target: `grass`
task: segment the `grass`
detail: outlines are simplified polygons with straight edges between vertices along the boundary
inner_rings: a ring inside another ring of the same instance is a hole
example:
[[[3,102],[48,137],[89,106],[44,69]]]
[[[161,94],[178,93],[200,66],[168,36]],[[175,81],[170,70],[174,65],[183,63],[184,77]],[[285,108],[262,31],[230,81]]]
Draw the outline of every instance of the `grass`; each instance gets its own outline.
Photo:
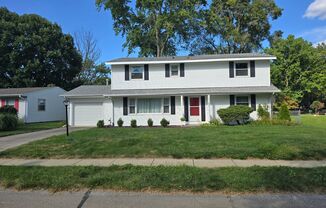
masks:
[[[265,126],[257,125],[231,126],[206,127],[182,128],[122,128],[100,129],[96,128],[72,133],[69,138],[63,135],[52,137],[47,139],[34,142],[9,150],[0,153],[0,157],[39,158],[93,158],[116,157],[164,157],[187,158],[235,158],[239,159],[252,158],[283,159],[291,160],[298,159],[306,160],[315,159],[326,159],[326,116],[301,116],[302,125],[286,126],[279,125]]]
[[[72,190],[88,188],[108,189],[130,191],[140,191],[152,190],[168,192],[170,191],[213,192],[317,192],[326,192],[326,168],[316,168],[308,169],[300,168],[278,167],[223,168],[209,169],[182,166],[176,167],[147,167],[126,165],[128,166],[94,167],[24,167],[0,166],[0,185],[6,188],[15,188],[19,190],[28,189],[48,189],[54,191]]]
[[[0,131],[0,137],[2,137],[12,135],[27,133],[37,131],[49,129],[58,128],[63,126],[64,124],[64,122],[60,121],[57,121],[53,122],[47,122],[37,123],[23,124],[19,124],[18,128],[16,130],[10,131]]]

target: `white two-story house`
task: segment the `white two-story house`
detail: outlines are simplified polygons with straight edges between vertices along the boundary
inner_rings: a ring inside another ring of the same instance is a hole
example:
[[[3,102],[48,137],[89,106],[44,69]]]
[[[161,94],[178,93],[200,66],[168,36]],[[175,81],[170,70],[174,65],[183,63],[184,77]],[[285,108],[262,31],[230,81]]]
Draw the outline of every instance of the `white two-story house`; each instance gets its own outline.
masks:
[[[257,118],[256,110],[259,104],[268,106],[269,112],[271,109],[273,94],[280,91],[270,83],[270,63],[276,57],[264,54],[224,54],[219,55],[185,56],[150,58],[121,58],[112,60],[107,63],[111,65],[111,85],[103,86],[81,86],[62,95],[70,101],[69,110],[69,124],[73,126],[95,126],[98,120],[104,120],[106,124],[113,123],[115,126],[120,118],[124,121],[124,126],[130,126],[131,119],[137,119],[137,125],[146,126],[149,118],[153,120],[155,125],[159,125],[162,118],[168,119],[171,125],[182,125],[181,117],[185,119],[187,124],[198,124],[219,118],[217,110],[221,108],[226,108],[231,105],[248,105],[255,111],[250,115],[253,119]]]

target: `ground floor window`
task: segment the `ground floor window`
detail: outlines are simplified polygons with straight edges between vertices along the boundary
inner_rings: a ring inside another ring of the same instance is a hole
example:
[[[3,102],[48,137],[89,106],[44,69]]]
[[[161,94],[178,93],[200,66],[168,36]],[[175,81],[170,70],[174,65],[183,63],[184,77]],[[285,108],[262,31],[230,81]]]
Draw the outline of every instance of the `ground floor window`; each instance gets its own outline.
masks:
[[[136,107],[135,103],[135,99],[129,99],[129,112],[130,114],[134,114],[135,112]]]
[[[151,113],[169,113],[170,111],[170,99],[168,98],[130,98],[129,101],[129,114],[142,113],[140,114],[146,113],[150,114]]]
[[[236,105],[244,105],[249,106],[249,97],[247,96],[237,96],[236,99]]]
[[[44,99],[38,99],[38,111],[45,111],[46,100]]]
[[[14,106],[15,104],[15,100],[13,99],[7,99],[6,101],[6,105],[10,106]]]

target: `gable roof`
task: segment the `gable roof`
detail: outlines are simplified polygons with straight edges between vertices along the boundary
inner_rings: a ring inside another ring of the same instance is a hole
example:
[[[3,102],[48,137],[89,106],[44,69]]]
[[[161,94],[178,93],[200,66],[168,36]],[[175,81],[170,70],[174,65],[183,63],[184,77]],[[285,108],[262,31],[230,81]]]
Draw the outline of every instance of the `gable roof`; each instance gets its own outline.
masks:
[[[273,60],[277,58],[274,56],[262,53],[240,53],[238,54],[220,54],[208,55],[186,56],[174,56],[158,57],[154,57],[126,58],[119,58],[108,61],[107,64],[115,65],[130,64],[151,64],[174,63],[182,63],[201,62],[224,61],[249,60]]]
[[[107,95],[109,94],[111,90],[111,86],[103,85],[82,85],[78,87],[70,91],[69,91],[62,95],[63,96],[68,96],[66,97],[75,96],[96,96],[102,96]]]
[[[267,86],[257,86],[235,87],[221,87],[199,88],[174,88],[152,89],[138,89],[116,90],[111,90],[111,86],[101,85],[82,85],[62,95],[62,96],[67,97],[101,97],[106,96],[110,97],[133,96],[144,96],[167,95],[178,95],[205,94],[226,95],[231,94],[260,93],[269,93],[280,92],[280,90],[273,85]]]
[[[46,89],[57,88],[55,87],[28,87],[24,88],[0,88],[0,96],[17,96],[22,95],[28,93],[29,93]]]

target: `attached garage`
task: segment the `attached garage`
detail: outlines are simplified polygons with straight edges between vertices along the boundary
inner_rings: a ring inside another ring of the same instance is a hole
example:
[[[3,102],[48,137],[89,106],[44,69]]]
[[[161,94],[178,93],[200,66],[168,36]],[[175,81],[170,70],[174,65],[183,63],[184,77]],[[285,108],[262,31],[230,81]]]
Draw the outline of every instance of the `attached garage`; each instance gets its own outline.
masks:
[[[73,108],[74,122],[74,126],[95,126],[99,120],[103,120],[104,113],[103,112],[103,103],[101,102],[92,102],[88,103],[74,103]]]

